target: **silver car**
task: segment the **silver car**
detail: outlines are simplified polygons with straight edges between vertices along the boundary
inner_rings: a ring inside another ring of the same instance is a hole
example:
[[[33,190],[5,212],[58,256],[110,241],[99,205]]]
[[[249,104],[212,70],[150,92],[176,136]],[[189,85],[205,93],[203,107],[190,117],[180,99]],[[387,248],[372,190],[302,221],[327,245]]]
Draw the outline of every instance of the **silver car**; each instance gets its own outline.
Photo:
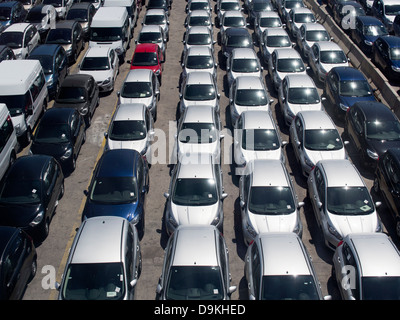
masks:
[[[145,13],[142,23],[143,26],[148,25],[157,25],[161,26],[164,32],[165,37],[168,42],[169,38],[169,19],[168,15],[165,10],[161,9],[147,9]]]
[[[236,291],[237,287],[231,285],[231,276],[229,266],[229,260],[228,249],[225,240],[220,232],[213,226],[197,226],[180,226],[169,239],[165,251],[163,266],[161,275],[156,290],[157,298],[161,300],[226,300],[230,299],[231,294]]]
[[[135,41],[136,44],[145,43],[156,43],[160,48],[163,54],[164,60],[166,56],[167,38],[162,27],[159,25],[143,25],[141,30],[138,35],[137,39]]]
[[[220,41],[224,38],[224,34],[227,29],[232,27],[237,28],[247,28],[249,24],[246,22],[246,18],[241,11],[232,10],[230,11],[226,11],[222,16],[219,23],[220,27],[220,35],[219,33]]]
[[[278,28],[267,28],[263,33],[260,40],[260,52],[263,59],[267,64],[270,57],[273,51],[278,48],[292,48],[293,45],[288,34],[285,29],[277,27]]]
[[[267,232],[257,236],[252,244],[248,247],[245,258],[245,266],[244,271],[248,286],[249,300],[315,300],[330,299],[330,296],[323,297],[320,284],[310,256],[300,238],[294,232]]]
[[[323,25],[319,23],[304,23],[300,28],[299,32],[297,34],[297,42],[300,52],[302,52],[305,58],[308,59],[310,51],[312,46],[315,42],[324,41],[330,41],[331,37]]]
[[[62,278],[61,284],[57,284],[60,300],[133,300],[135,287],[140,276],[142,263],[139,239],[136,227],[122,217],[102,216],[87,219],[83,221],[74,238]]]
[[[277,12],[273,11],[265,11],[259,13],[256,18],[254,27],[254,31],[256,35],[256,40],[259,45],[264,31],[265,30],[269,28],[283,28],[284,25],[283,25],[279,16]]]
[[[216,12],[217,14],[216,19],[218,23],[217,26],[220,26],[221,20],[222,22],[222,17],[225,12],[232,11],[241,12],[243,11],[240,0],[218,0],[216,6]]]
[[[317,21],[312,11],[309,9],[305,7],[298,7],[290,10],[288,15],[288,19],[286,22],[286,26],[290,33],[291,33],[292,37],[296,39],[300,28],[303,23],[316,23]]]
[[[276,7],[283,22],[283,23],[287,23],[290,10],[294,8],[306,7],[303,1],[304,0],[275,0],[276,4]]]
[[[345,149],[345,144],[342,140],[339,133],[332,120],[326,112],[321,110],[322,111],[302,111],[298,112],[291,125],[289,131],[290,138],[296,159],[301,165],[303,176],[308,177],[310,171],[318,161],[325,159],[347,159],[347,153]]]
[[[170,182],[169,191],[163,194],[167,200],[164,220],[167,233],[170,234],[180,225],[191,225],[196,224],[209,225],[213,225],[222,230],[223,228],[223,201],[228,195],[224,192],[222,171],[220,163],[215,163],[211,154],[207,153],[192,153],[182,158],[175,166]]]
[[[284,77],[278,90],[278,99],[286,126],[290,126],[297,113],[301,111],[318,111],[323,110],[321,99],[314,81],[306,74],[298,75],[297,73],[292,75],[288,75]]]
[[[309,196],[317,222],[322,231],[325,243],[328,248],[334,250],[340,241],[348,234],[362,232],[369,233],[382,231],[382,226],[376,211],[376,207],[379,203],[375,204],[364,181],[355,166],[348,159],[338,160],[322,160],[317,163],[311,171],[307,181],[308,191]]]
[[[333,258],[333,274],[336,279],[342,299],[347,300],[399,300],[400,274],[400,252],[390,238],[385,233],[353,233],[348,235],[340,242],[335,251]]]
[[[185,10],[186,14],[190,14],[192,11],[197,10],[206,10],[211,12],[212,10],[212,8],[209,0],[188,0],[188,2],[185,8]]]
[[[257,234],[265,232],[293,232],[301,237],[303,228],[300,216],[300,209],[305,203],[299,202],[291,179],[285,165],[282,161],[274,159],[257,159],[248,164],[246,170],[247,174],[240,176],[239,187],[239,194],[241,213],[243,236],[245,244],[248,245],[253,241]]]
[[[213,28],[213,24],[211,15],[210,11],[206,10],[194,10],[189,13],[186,16],[184,24],[186,31],[190,28],[194,26],[204,26],[210,29],[211,31]]]
[[[242,76],[253,76],[260,77],[260,79],[263,79],[263,68],[255,51],[251,48],[235,48],[227,59],[226,67],[228,83],[229,87],[237,77]]]
[[[184,43],[183,55],[185,55],[188,49],[192,47],[201,46],[205,46],[209,47],[214,54],[214,44],[217,42],[213,38],[213,32],[206,26],[191,26],[185,33],[183,41],[183,45]]]
[[[184,82],[188,74],[192,72],[208,72],[212,75],[215,80],[217,79],[217,67],[218,65],[215,59],[211,49],[207,46],[196,46],[188,49],[183,59],[182,65],[181,83]]]

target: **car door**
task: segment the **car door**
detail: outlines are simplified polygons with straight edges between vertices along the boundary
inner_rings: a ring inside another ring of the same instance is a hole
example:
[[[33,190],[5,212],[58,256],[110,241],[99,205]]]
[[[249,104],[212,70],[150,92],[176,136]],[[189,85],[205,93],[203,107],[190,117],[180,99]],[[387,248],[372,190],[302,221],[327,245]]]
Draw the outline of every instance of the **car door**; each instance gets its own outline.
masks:
[[[114,49],[111,49],[109,53],[109,62],[111,67],[113,71],[113,77],[114,83],[116,79],[119,72],[118,58],[116,53]]]
[[[314,213],[318,224],[321,228],[322,222],[325,203],[325,183],[322,171],[321,171],[320,167],[316,166],[314,170],[313,175],[311,179],[313,179],[311,186],[309,189],[310,194],[310,198],[313,208]]]
[[[304,156],[304,152],[303,148],[304,148],[303,140],[304,126],[300,117],[298,116],[297,115],[294,121],[293,130],[290,131],[294,134],[293,135],[292,144],[296,159],[299,161]]]
[[[360,147],[359,148],[360,144],[359,139],[363,131],[363,128],[360,116],[361,112],[359,111],[357,107],[354,107],[349,109],[348,116],[347,129],[347,133],[357,151],[359,151]]]
[[[310,51],[309,62],[309,64],[313,71],[315,75],[318,75],[319,67],[320,69],[319,62],[319,50],[318,46],[314,45],[313,45]]]
[[[337,97],[338,89],[338,85],[337,76],[333,73],[329,73],[329,74],[326,79],[325,86],[325,96],[330,104],[332,105],[336,105],[338,102],[336,101]]]
[[[74,149],[74,154],[76,158],[77,158],[82,145],[84,143],[85,137],[85,125],[84,121],[82,117],[77,110],[76,110],[72,116],[71,125],[71,131],[73,139]]]
[[[250,301],[255,299],[258,300],[262,297],[260,296],[261,286],[261,264],[260,260],[261,260],[260,252],[258,246],[256,242],[254,242],[251,248],[251,253],[249,259],[249,266],[250,264],[249,272],[250,274],[248,278],[249,280],[248,286],[249,296]]]
[[[57,168],[53,160],[49,160],[47,167],[43,176],[43,183],[44,189],[43,200],[43,204],[46,209],[45,215],[45,219],[51,218],[58,203],[58,199],[59,195],[57,191],[57,177],[58,175]]]
[[[400,196],[400,179],[399,181],[400,175],[400,169],[395,162],[390,154],[386,153],[383,160],[384,178],[380,180],[381,184],[380,183],[380,188],[390,207],[393,211],[396,216],[398,216],[398,212]]]

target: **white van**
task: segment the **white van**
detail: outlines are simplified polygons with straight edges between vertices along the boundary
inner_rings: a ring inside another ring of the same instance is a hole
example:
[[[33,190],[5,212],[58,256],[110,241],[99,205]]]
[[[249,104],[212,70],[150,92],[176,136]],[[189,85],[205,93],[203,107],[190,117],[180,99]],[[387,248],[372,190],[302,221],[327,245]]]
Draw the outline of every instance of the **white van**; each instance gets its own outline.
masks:
[[[17,139],[15,131],[9,111],[5,103],[0,103],[0,180],[2,179],[5,173],[11,164],[15,161],[18,147]]]
[[[105,0],[103,4],[103,7],[125,7],[127,10],[130,21],[132,31],[133,33],[133,28],[136,26],[138,17],[138,12],[137,7],[136,0]]]
[[[114,48],[120,58],[124,58],[126,52],[129,47],[129,42],[131,38],[131,27],[127,10],[123,7],[100,7],[94,16],[90,27],[89,46],[109,46]]]
[[[48,92],[44,73],[39,60],[7,60],[0,63],[0,74],[5,76],[0,78],[0,103],[5,103],[9,109],[18,139],[22,140],[23,144],[29,144],[31,140],[33,130],[41,114],[46,110],[48,102]]]

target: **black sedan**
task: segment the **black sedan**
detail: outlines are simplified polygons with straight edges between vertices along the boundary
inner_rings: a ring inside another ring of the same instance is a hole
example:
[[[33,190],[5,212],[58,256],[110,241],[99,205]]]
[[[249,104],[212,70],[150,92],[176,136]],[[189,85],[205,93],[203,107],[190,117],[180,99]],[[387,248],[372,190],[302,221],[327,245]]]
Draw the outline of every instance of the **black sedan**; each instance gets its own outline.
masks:
[[[27,285],[35,276],[37,269],[37,256],[36,249],[31,238],[24,231],[19,228],[4,226],[0,226],[0,233],[0,300],[18,300],[22,298]]]
[[[356,102],[348,111],[345,117],[344,132],[353,144],[357,153],[361,156],[362,165],[375,169],[377,164],[377,160],[385,153],[387,149],[395,147],[400,147],[400,121],[392,111],[385,105],[376,101],[365,101],[361,102]]]
[[[73,108],[78,110],[81,115],[85,118],[86,126],[89,127],[91,123],[91,120],[100,100],[99,95],[99,88],[93,76],[85,74],[70,74],[65,78],[55,99],[53,107],[56,108]]]
[[[37,128],[33,138],[30,150],[32,154],[43,154],[53,156],[61,165],[64,171],[64,174],[75,170],[77,158],[82,145],[85,141],[86,133],[86,127],[85,122],[81,114],[76,109],[66,108],[51,108],[45,112]]]
[[[0,186],[0,225],[7,226],[19,227],[25,231],[37,241],[42,241],[47,237],[51,220],[57,206],[59,199],[64,195],[64,176],[60,165],[53,157],[45,155],[28,155],[19,157],[9,169],[6,174]]]
[[[371,60],[383,71],[385,76],[390,80],[398,82],[400,78],[400,37],[388,35],[384,36],[381,36],[374,41],[372,48]]]

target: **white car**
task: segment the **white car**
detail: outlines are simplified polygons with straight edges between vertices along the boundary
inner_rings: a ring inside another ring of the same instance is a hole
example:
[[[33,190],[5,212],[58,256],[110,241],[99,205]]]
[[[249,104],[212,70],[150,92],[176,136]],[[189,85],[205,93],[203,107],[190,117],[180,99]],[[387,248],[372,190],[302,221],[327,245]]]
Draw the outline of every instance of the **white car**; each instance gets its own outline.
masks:
[[[117,76],[119,73],[119,59],[117,54],[113,48],[109,47],[104,47],[101,46],[97,47],[89,47],[84,56],[81,63],[79,63],[78,69],[78,73],[83,74],[88,74],[93,76],[98,85],[100,92],[109,92],[114,90],[114,87]]]
[[[159,25],[163,29],[165,37],[168,42],[169,38],[169,19],[168,15],[165,10],[161,9],[148,9],[143,17],[142,26],[151,25]]]
[[[167,41],[163,28],[159,25],[144,25],[139,33],[137,40],[135,40],[136,45],[137,44],[144,43],[157,43],[160,48],[163,54],[165,60],[166,53]]]
[[[206,46],[196,46],[188,49],[188,50],[183,58],[182,66],[182,70],[181,83],[185,82],[185,80],[188,74],[194,72],[208,72],[212,75],[215,80],[217,79],[217,68],[218,64],[216,62],[213,54],[210,48]]]
[[[285,29],[277,27],[279,28],[267,28],[261,36],[260,43],[260,50],[261,56],[267,64],[270,57],[273,51],[278,48],[292,48],[293,46],[289,35]]]
[[[279,160],[262,160],[258,159],[248,164],[248,174],[242,175],[239,181],[239,194],[243,235],[245,244],[249,245],[258,234],[266,232],[295,232],[300,238],[302,235],[302,224],[299,210],[305,203],[299,202],[295,191],[292,180],[284,164]]]
[[[220,36],[219,34],[220,39],[222,39],[226,30],[227,29],[232,27],[239,28],[246,28],[249,24],[246,22],[246,18],[241,11],[232,10],[230,11],[226,11],[222,16],[219,23],[220,27]]]
[[[182,41],[184,45],[183,55],[185,55],[187,50],[192,47],[199,46],[205,46],[209,47],[212,51],[214,54],[214,44],[217,42],[213,40],[213,33],[208,27],[204,26],[191,26],[185,33],[183,41]]]
[[[278,90],[278,99],[286,126],[290,126],[294,118],[299,111],[319,110],[323,110],[321,99],[315,84],[311,77],[305,74],[301,75],[294,74],[285,76]]]
[[[237,167],[236,174],[240,174],[243,168],[250,162],[257,159],[272,159],[279,160],[285,163],[285,156],[282,147],[288,143],[286,141],[282,141],[275,122],[270,112],[266,111],[245,111],[239,116],[234,133],[234,160]]]
[[[264,31],[265,30],[269,28],[283,28],[284,25],[283,25],[279,16],[277,12],[273,11],[263,11],[265,12],[260,12],[256,18],[254,27],[254,31],[256,35],[256,39],[258,43],[259,45]]]
[[[273,84],[274,89],[278,92],[282,81],[286,75],[291,75],[295,74],[300,75],[306,75],[306,71],[308,67],[306,67],[299,53],[295,49],[291,48],[279,48],[272,51],[271,57],[268,61],[268,67],[269,75]]]
[[[40,37],[39,33],[34,25],[29,23],[14,23],[7,27],[0,35],[0,45],[6,45],[12,49],[17,59],[25,59],[40,42]]]
[[[343,142],[337,129],[329,115],[324,111],[299,111],[293,121],[289,130],[289,134],[295,156],[301,166],[303,175],[308,178],[309,173],[313,167],[318,161],[326,159],[347,159],[347,153],[345,149],[346,142]]]
[[[122,149],[132,149],[137,151],[144,156],[149,164],[151,164],[152,158],[151,143],[154,137],[154,127],[152,115],[148,109],[144,104],[132,103],[118,105],[109,126],[108,130],[105,134],[106,139],[105,150]]]
[[[299,49],[307,60],[312,46],[315,42],[323,41],[330,41],[331,37],[323,25],[319,23],[305,23],[300,27],[300,31],[297,34],[297,42]]]
[[[178,124],[176,144],[177,148],[177,157],[178,161],[183,161],[182,159],[189,156],[194,153],[210,153],[213,157],[215,163],[220,163],[221,151],[221,145],[220,140],[224,137],[221,133],[222,125],[218,112],[212,106],[203,106],[193,105],[187,107],[184,113],[180,118]]]
[[[351,233],[370,233],[382,231],[382,226],[375,207],[381,203],[374,203],[374,202],[364,181],[356,167],[348,160],[339,160],[322,160],[317,163],[311,171],[307,181],[308,191],[312,206],[318,225],[322,232],[326,246],[334,251],[341,240]]]
[[[270,98],[264,82],[260,77],[252,76],[241,76],[236,78],[230,87],[229,96],[229,102],[231,125],[235,127],[238,119],[242,112],[258,110],[270,111],[270,104],[274,101]]]
[[[217,15],[216,19],[218,23],[217,26],[222,22],[222,17],[225,12],[232,11],[241,12],[243,11],[240,0],[218,0],[216,6],[216,11]]]
[[[291,9],[288,15],[288,19],[286,22],[286,26],[290,33],[291,33],[292,37],[296,39],[300,28],[303,23],[316,23],[317,19],[316,18],[311,10],[305,7],[299,7]]]
[[[210,32],[213,28],[213,24],[211,15],[210,11],[206,10],[194,10],[187,14],[186,16],[184,25],[186,29],[186,32],[190,28],[194,26],[204,26],[210,29]]]
[[[254,76],[259,77],[263,80],[263,68],[255,51],[251,48],[237,48],[232,51],[231,55],[227,59],[226,69],[227,71],[227,78],[229,87],[237,77],[242,76]]]
[[[348,59],[346,55],[339,45],[333,42],[329,41],[322,41],[320,42],[316,42],[311,48],[309,56],[309,66],[313,71],[316,77],[319,81],[324,82],[328,73],[332,68],[337,67],[349,67]]]

